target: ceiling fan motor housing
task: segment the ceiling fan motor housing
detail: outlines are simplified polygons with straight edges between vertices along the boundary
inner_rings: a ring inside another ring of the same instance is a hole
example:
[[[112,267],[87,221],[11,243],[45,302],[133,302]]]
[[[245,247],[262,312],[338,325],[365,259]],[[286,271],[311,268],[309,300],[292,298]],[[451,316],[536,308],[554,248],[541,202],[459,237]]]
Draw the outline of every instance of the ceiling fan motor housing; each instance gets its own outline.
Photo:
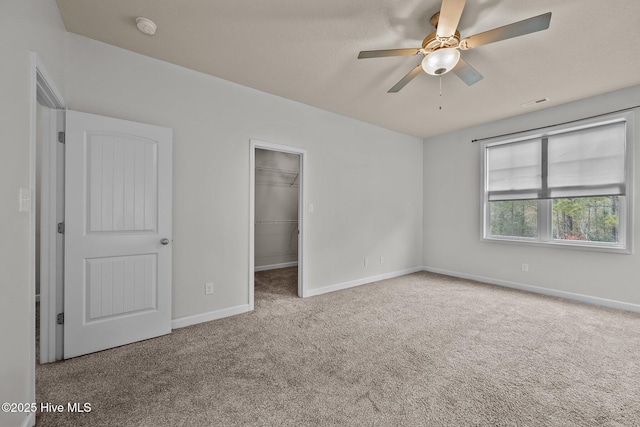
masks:
[[[454,36],[446,40],[442,40],[438,39],[435,32],[431,33],[424,39],[422,43],[422,47],[425,53],[430,53],[438,49],[443,48],[455,48],[459,46],[460,40],[460,32],[456,31]]]

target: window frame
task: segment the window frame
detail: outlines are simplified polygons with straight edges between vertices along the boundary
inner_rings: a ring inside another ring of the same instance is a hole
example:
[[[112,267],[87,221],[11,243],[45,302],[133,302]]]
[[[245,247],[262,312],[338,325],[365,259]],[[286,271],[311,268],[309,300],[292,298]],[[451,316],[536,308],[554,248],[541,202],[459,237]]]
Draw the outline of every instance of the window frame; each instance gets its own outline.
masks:
[[[480,241],[486,242],[528,245],[631,254],[633,253],[634,205],[633,201],[635,128],[634,123],[634,111],[619,112],[563,124],[518,133],[516,137],[512,135],[487,139],[480,143],[481,147],[481,232]],[[547,138],[551,136],[570,132],[574,132],[608,124],[624,121],[626,138],[625,143],[625,180],[626,190],[624,196],[620,196],[619,225],[619,243],[613,243],[553,239],[553,226],[552,221],[553,199],[537,199],[537,229],[535,237],[499,236],[490,235],[491,225],[490,203],[488,199],[487,151],[489,147],[540,138]]]

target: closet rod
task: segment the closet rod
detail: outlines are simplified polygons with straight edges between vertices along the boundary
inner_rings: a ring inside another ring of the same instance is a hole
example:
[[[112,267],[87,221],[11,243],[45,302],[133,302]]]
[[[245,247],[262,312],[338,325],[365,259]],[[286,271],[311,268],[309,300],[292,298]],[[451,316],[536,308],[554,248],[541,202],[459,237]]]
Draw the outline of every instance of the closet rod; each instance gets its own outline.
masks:
[[[297,223],[300,221],[296,220],[257,220],[256,219],[255,224],[278,224],[293,223]]]

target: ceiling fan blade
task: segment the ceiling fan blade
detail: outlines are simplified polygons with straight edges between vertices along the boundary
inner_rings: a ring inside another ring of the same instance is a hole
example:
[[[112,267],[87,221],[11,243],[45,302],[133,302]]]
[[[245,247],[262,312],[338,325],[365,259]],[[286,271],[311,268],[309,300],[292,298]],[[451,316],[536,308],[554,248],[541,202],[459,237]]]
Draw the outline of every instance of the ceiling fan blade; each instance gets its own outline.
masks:
[[[410,56],[418,54],[421,50],[417,48],[407,48],[405,49],[397,49],[381,50],[365,51],[361,51],[358,56],[358,59],[375,58],[381,57],[402,56]]]
[[[466,0],[442,0],[438,21],[436,33],[437,37],[444,39],[450,38],[455,35],[463,10],[465,6]]]
[[[465,61],[461,57],[458,63],[451,71],[455,74],[465,83],[470,86],[476,83],[484,78],[481,74]]]
[[[390,93],[397,93],[407,84],[414,78],[423,71],[421,63],[406,75],[387,92]]]
[[[467,50],[491,43],[547,29],[549,26],[552,13],[550,12],[527,19],[494,29],[463,39],[460,43],[459,48],[463,50]]]

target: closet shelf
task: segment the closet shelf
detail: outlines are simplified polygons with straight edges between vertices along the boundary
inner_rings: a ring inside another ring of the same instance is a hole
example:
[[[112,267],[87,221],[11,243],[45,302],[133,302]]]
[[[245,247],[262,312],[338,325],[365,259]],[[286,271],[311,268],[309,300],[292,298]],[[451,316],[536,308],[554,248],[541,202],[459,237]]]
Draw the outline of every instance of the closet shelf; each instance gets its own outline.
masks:
[[[255,166],[256,176],[260,175],[264,176],[271,177],[274,181],[279,179],[284,181],[284,183],[264,181],[259,181],[259,178],[255,181],[264,184],[272,184],[276,185],[281,184],[288,184],[290,187],[295,185],[299,175],[299,171],[293,170],[282,169],[264,166]]]
[[[300,222],[297,220],[256,220],[255,223],[256,225],[261,224],[292,224]]]
[[[267,172],[280,173],[294,175],[298,175],[300,171],[283,169],[263,166],[257,166],[255,167],[256,171],[262,171]]]

